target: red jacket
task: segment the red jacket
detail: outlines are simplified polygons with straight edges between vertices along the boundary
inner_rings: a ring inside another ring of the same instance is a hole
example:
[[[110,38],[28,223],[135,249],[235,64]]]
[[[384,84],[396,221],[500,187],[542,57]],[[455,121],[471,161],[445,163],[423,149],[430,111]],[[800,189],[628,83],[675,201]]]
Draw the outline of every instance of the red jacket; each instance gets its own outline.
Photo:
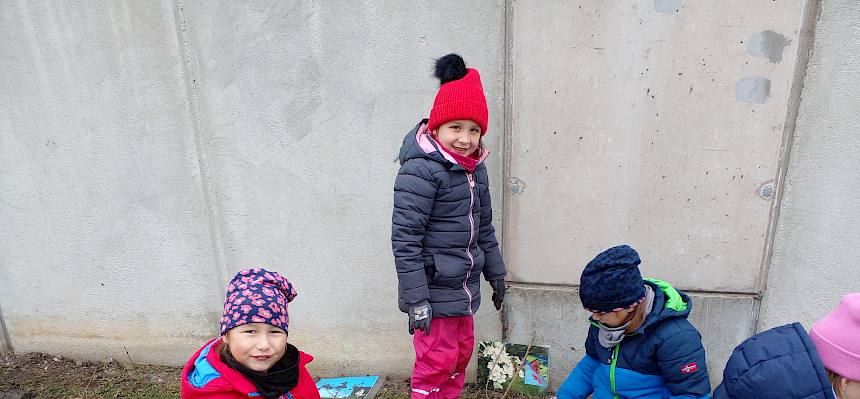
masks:
[[[221,345],[222,341],[219,337],[208,342],[191,357],[182,370],[181,379],[181,399],[245,399],[259,395],[255,386],[241,374],[221,361],[217,348]],[[313,360],[312,356],[300,351],[299,379],[296,387],[286,395],[280,397],[286,399],[321,399],[314,381],[306,369],[306,365]]]

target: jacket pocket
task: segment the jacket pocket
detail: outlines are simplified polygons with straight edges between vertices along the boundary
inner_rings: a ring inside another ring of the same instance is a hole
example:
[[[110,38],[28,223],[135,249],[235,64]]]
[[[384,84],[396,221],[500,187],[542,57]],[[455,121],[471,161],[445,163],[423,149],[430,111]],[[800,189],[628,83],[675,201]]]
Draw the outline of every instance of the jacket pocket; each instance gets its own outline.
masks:
[[[481,273],[485,264],[485,254],[483,250],[478,246],[475,251],[473,251],[474,262],[474,266],[472,269],[472,273],[473,275]]]
[[[435,262],[433,256],[430,254],[425,254],[423,258],[425,275],[428,285],[432,284],[438,277],[438,273],[435,266]]]
[[[434,253],[433,255],[435,266],[435,277],[433,281],[433,285],[438,287],[453,288],[461,288],[464,282],[469,265],[465,253],[459,254],[446,253]]]

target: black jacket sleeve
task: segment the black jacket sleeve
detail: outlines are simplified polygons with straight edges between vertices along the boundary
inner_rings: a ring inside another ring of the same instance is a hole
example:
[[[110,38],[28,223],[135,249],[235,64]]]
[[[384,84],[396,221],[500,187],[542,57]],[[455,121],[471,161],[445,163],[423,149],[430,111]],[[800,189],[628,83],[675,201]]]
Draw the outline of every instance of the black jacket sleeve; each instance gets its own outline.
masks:
[[[399,283],[399,293],[407,304],[414,304],[430,298],[422,255],[425,230],[432,210],[437,188],[437,184],[427,167],[419,162],[407,162],[401,166],[395,181],[392,222],[392,246]]]
[[[484,252],[485,258],[485,262],[483,270],[484,277],[488,281],[500,279],[504,279],[506,275],[506,270],[495,233],[494,227],[492,223],[493,219],[493,213],[487,175],[486,172],[479,174],[479,182],[482,182],[483,189],[478,190],[479,192],[481,204],[479,228],[478,244]]]

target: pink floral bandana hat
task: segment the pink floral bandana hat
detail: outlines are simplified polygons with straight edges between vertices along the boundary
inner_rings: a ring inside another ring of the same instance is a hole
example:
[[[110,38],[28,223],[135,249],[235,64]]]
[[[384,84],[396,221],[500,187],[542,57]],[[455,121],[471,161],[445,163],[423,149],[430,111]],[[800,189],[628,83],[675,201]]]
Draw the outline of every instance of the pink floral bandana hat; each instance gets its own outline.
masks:
[[[221,336],[231,329],[248,323],[263,323],[278,327],[288,332],[289,319],[288,314],[288,303],[296,297],[297,293],[290,281],[275,272],[271,272],[261,268],[240,270],[229,284],[227,289],[221,325]]]

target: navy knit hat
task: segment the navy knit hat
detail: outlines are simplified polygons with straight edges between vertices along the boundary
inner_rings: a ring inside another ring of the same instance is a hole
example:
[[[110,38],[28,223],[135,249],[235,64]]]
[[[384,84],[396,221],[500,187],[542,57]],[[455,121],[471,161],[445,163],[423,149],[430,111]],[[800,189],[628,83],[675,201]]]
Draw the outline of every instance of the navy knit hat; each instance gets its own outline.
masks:
[[[584,308],[593,312],[611,312],[627,308],[642,301],[645,296],[644,281],[638,268],[641,261],[637,252],[626,244],[610,248],[599,254],[587,264],[580,278],[580,298]]]
[[[248,323],[263,323],[278,327],[287,331],[289,323],[288,308],[288,303],[296,297],[297,293],[292,284],[284,277],[275,272],[271,272],[261,268],[253,268],[239,271],[229,284],[225,297],[224,311],[221,321],[221,335],[225,334],[231,329]]]

